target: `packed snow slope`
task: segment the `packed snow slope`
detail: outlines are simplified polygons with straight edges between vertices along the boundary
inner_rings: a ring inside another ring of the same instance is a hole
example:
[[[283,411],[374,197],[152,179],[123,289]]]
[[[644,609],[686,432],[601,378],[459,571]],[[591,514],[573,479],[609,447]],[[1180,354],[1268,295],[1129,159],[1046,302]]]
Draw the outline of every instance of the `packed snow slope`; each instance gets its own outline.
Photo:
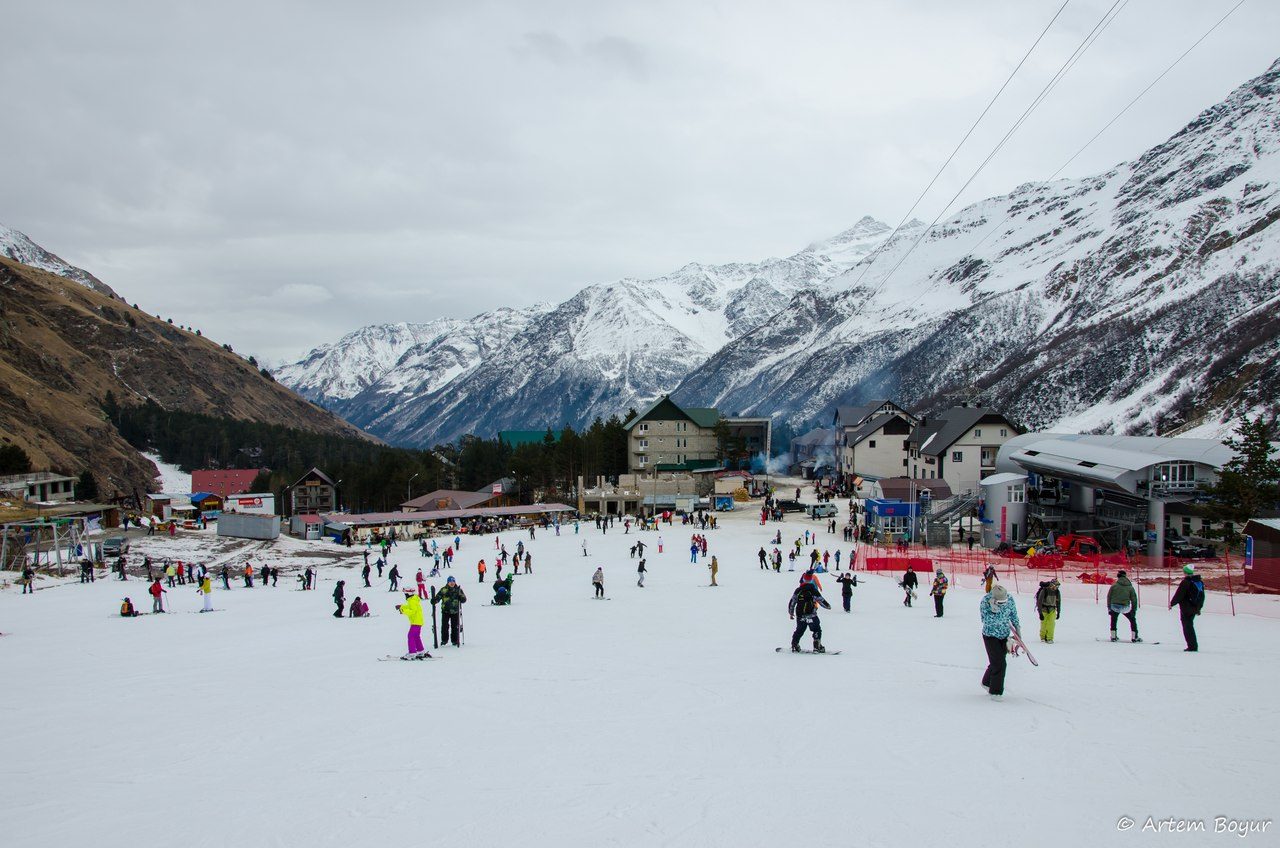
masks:
[[[1010,411],[1028,427],[1163,434],[1268,408],[1274,415],[1280,386],[1280,225],[1280,65],[1279,61],[1140,158],[1093,177],[1023,185],[1009,194],[976,203],[929,230],[906,226],[824,292],[804,292],[756,332],[724,348],[690,374],[674,394],[685,402],[824,424],[833,405],[889,396],[927,411],[964,397]]]
[[[385,325],[363,328],[277,371],[278,379],[365,429],[396,444],[429,445],[474,432],[489,436],[501,429],[586,424],[645,404],[679,383],[690,370],[727,343],[760,326],[798,294],[820,291],[878,245],[891,228],[869,217],[845,231],[786,258],[724,265],[689,264],[670,274],[651,280],[626,279],[587,287],[562,304],[517,310],[501,309],[464,321],[443,318],[425,325]]]
[[[215,613],[204,615],[190,586],[169,591],[172,613],[124,620],[115,615],[124,594],[148,608],[142,581],[42,584],[33,597],[0,590],[0,671],[13,693],[0,707],[7,728],[0,809],[7,848],[154,846],[444,844],[462,846],[767,846],[790,845],[1106,846],[1134,844],[1134,834],[1117,832],[1120,817],[1269,818],[1276,813],[1274,786],[1280,731],[1270,716],[1280,689],[1280,620],[1253,615],[1200,617],[1201,654],[1182,653],[1176,616],[1145,592],[1139,621],[1150,644],[1105,644],[1106,613],[1090,599],[1068,598],[1055,645],[1032,643],[1041,667],[1012,660],[1004,702],[992,702],[978,684],[984,663],[975,590],[950,593],[945,618],[935,619],[927,600],[908,610],[891,578],[867,577],[844,614],[832,574],[822,577],[834,610],[822,614],[826,644],[842,656],[778,655],[792,629],[785,606],[798,574],[759,571],[754,551],[774,533],[740,511],[707,535],[721,564],[718,588],[709,588],[706,563],[690,564],[687,527],[646,534],[649,579],[638,589],[628,549],[638,536],[590,529],[501,536],[508,548],[521,538],[531,547],[534,574],[516,578],[512,607],[487,606],[491,591],[475,582],[475,561],[493,562],[493,537],[464,538],[455,570],[467,592],[465,645],[429,662],[376,661],[404,650],[406,628],[383,581],[366,591],[353,565],[322,565],[319,591],[300,593],[287,572],[276,587],[215,592]],[[204,555],[212,564],[243,559],[206,534],[140,542],[153,555]],[[335,545],[247,544],[256,564],[318,563]],[[334,619],[330,597],[337,579],[371,602],[373,619]],[[605,568],[608,601],[593,601],[589,578],[597,564]],[[406,545],[391,554],[409,578],[422,560]],[[780,525],[786,541],[815,524],[792,519]],[[1017,605],[1029,634],[1035,629],[1028,596]]]

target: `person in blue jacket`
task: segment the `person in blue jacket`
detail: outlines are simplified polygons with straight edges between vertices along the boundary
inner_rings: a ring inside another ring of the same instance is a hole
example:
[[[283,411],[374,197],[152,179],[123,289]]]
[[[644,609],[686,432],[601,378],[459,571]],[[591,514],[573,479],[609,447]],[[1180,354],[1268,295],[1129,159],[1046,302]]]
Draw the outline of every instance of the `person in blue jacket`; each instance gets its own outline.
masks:
[[[982,626],[982,636],[989,663],[982,677],[982,684],[988,691],[993,700],[1001,700],[1003,695],[1008,653],[1008,641],[1012,633],[1020,631],[1020,623],[1014,601],[1003,585],[995,584],[990,592],[983,595],[980,604],[980,614]]]

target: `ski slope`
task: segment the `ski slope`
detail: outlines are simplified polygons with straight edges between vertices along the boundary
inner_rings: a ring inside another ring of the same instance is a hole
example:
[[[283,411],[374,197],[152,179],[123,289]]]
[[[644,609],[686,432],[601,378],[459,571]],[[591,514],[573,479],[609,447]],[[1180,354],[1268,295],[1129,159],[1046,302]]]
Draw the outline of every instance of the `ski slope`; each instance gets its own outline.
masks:
[[[0,590],[0,675],[6,682],[0,804],[5,846],[446,845],[458,846],[1125,845],[1140,837],[1116,830],[1121,816],[1200,819],[1272,817],[1280,730],[1269,720],[1279,689],[1280,621],[1266,615],[1202,616],[1200,655],[1182,653],[1177,619],[1157,597],[1139,612],[1144,637],[1161,645],[1105,644],[1105,608],[1068,596],[1056,645],[1038,643],[1029,596],[1016,598],[1039,669],[1012,659],[1004,702],[992,702],[977,683],[986,660],[978,633],[978,592],[960,589],[948,596],[946,618],[934,619],[927,597],[908,610],[891,578],[871,575],[855,592],[853,614],[843,613],[833,575],[825,575],[824,642],[842,656],[777,655],[792,631],[785,606],[799,573],[760,572],[754,552],[781,525],[784,541],[822,525],[795,517],[762,529],[744,509],[708,533],[722,585],[709,588],[707,567],[689,563],[689,528],[665,527],[663,555],[650,532],[646,588],[637,588],[631,536],[616,530],[503,535],[510,550],[523,538],[534,555],[534,575],[516,577],[512,607],[489,607],[490,584],[476,585],[475,560],[493,561],[493,537],[465,538],[454,569],[468,594],[465,647],[420,664],[374,660],[404,650],[406,626],[385,586],[358,589],[360,557],[323,567],[318,591],[298,592],[291,573],[277,587],[214,593],[215,614],[194,615],[201,603],[190,585],[170,591],[173,614],[124,620],[115,615],[123,594],[149,610],[144,582],[43,583],[33,597]],[[333,619],[330,595],[337,578],[372,604],[371,620]],[[144,540],[152,556],[216,547],[209,534]],[[317,562],[292,540],[276,549],[254,544],[255,562]],[[410,581],[421,560],[407,544],[391,554]],[[599,564],[605,568],[608,602],[593,601],[589,577]],[[1274,598],[1237,598],[1239,607],[1275,615]],[[1227,838],[1185,834],[1179,845]],[[1275,845],[1274,828],[1253,842]]]

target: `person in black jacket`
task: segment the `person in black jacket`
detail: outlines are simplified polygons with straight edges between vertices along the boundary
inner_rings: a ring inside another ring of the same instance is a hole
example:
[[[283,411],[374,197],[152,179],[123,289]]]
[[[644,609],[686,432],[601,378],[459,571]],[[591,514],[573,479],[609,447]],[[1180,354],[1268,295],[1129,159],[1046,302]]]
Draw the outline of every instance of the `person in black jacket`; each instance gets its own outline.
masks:
[[[825,649],[821,643],[821,625],[817,613],[817,608],[831,609],[830,604],[821,596],[812,571],[807,571],[802,575],[800,584],[791,596],[788,606],[789,617],[797,622],[791,641],[791,651],[802,652],[798,642],[806,630],[811,630],[813,635],[813,652],[824,653]]]
[[[918,577],[916,573],[909,564],[907,569],[900,584],[901,587],[904,588],[905,594],[903,602],[904,606],[911,607],[915,590],[918,585]]]
[[[343,617],[344,603],[344,581],[338,580],[334,590],[333,597],[336,607],[334,617]]]
[[[459,647],[461,628],[461,605],[467,601],[465,593],[458,584],[455,577],[450,576],[445,586],[430,599],[433,604],[439,603],[441,607],[441,634],[440,641],[442,645],[451,642],[455,647]]]
[[[1179,608],[1181,622],[1186,645],[1185,652],[1198,652],[1198,642],[1193,619],[1202,612],[1205,599],[1205,592],[1202,578],[1195,571],[1194,567],[1189,564],[1184,566],[1184,577],[1171,599],[1169,606],[1171,610],[1176,604]]]
[[[841,592],[844,611],[847,613],[851,611],[851,601],[853,588],[857,586],[857,576],[851,572],[846,572],[836,579],[841,585]]]

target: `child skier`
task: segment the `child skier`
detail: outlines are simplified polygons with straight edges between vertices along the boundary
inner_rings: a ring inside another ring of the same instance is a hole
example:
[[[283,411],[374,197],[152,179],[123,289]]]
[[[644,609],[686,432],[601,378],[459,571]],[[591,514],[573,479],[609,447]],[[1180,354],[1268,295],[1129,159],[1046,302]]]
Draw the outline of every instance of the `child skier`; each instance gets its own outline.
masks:
[[[409,660],[430,657],[423,644],[421,634],[424,616],[421,599],[413,588],[407,586],[403,588],[404,602],[396,606],[396,610],[407,617],[409,625],[407,639],[407,653],[400,659]]]
[[[813,635],[813,652],[824,653],[825,649],[821,643],[821,627],[817,612],[819,606],[825,609],[831,608],[828,602],[823,598],[814,582],[813,572],[805,572],[801,577],[799,586],[794,590],[788,605],[789,618],[797,622],[791,641],[791,651],[802,652],[798,642],[806,630],[811,630]]]

